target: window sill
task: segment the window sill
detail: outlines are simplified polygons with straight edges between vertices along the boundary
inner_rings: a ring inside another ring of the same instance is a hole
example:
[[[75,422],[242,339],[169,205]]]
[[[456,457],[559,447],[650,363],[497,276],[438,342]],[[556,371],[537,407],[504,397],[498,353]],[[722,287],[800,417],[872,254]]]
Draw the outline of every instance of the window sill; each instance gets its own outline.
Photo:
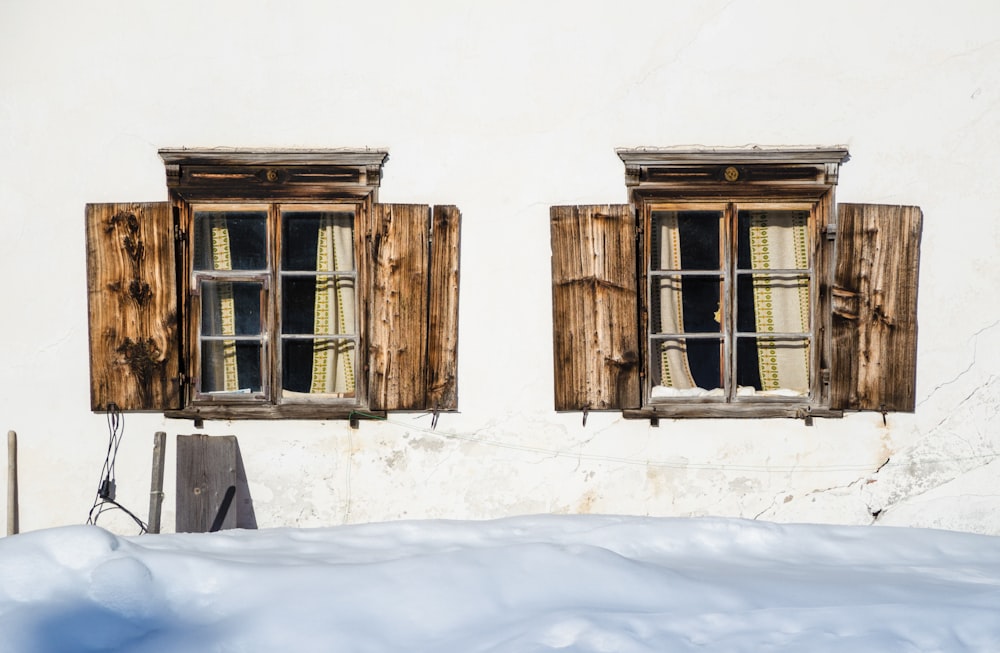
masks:
[[[843,418],[843,411],[820,407],[811,407],[807,405],[776,405],[720,404],[700,403],[698,404],[668,405],[662,404],[635,409],[625,409],[622,416],[627,419],[650,419],[721,418],[789,418],[806,419],[814,417]]]
[[[385,419],[386,411],[373,411],[363,407],[339,405],[320,405],[313,403],[307,404],[258,405],[201,405],[189,406],[183,409],[165,411],[164,417],[178,419],[209,420],[264,420],[287,419],[314,420],[350,420],[352,423],[362,419]]]

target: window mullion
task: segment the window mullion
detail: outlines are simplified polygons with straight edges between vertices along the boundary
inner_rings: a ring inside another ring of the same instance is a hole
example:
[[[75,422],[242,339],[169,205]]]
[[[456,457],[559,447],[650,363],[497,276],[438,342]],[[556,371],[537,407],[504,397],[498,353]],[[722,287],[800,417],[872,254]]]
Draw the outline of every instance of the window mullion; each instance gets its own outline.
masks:
[[[269,294],[268,311],[265,325],[265,340],[267,371],[266,377],[270,386],[268,396],[273,404],[281,403],[282,385],[280,381],[282,368],[280,335],[281,331],[281,318],[280,311],[283,281],[280,274],[281,264],[280,256],[281,240],[280,206],[277,202],[269,206],[268,216],[269,254],[269,273],[273,279],[272,290]]]
[[[729,203],[726,208],[725,224],[726,228],[724,267],[724,300],[727,305],[724,311],[724,346],[726,363],[724,377],[726,400],[730,402],[734,401],[736,393],[736,364],[737,348],[734,335],[737,330],[737,285],[735,277],[738,246],[737,219],[738,213],[735,203]]]

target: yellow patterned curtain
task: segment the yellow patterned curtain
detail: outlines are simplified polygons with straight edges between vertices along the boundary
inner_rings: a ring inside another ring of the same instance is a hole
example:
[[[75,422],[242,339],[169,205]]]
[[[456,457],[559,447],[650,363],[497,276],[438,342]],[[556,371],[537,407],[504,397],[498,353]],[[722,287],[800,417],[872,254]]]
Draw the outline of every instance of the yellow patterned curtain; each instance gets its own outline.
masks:
[[[312,375],[310,387],[310,393],[330,393],[350,395],[355,392],[355,366],[353,341],[349,339],[319,337],[314,340]],[[355,327],[355,296],[354,277],[320,274],[316,278],[314,333],[319,335],[336,334],[353,334]],[[351,271],[355,269],[352,221],[329,214],[323,214],[320,219],[319,234],[317,246],[316,268],[318,272]]]
[[[754,269],[787,269],[806,270],[809,265],[808,242],[808,212],[775,212],[755,211],[750,213],[750,242],[751,264]],[[756,330],[761,333],[808,332],[810,327],[809,313],[810,307],[808,275],[780,276],[753,274],[753,289]],[[762,391],[784,390],[804,394],[809,390],[809,351],[805,342],[770,340],[758,336],[757,349]]]
[[[212,217],[211,222],[211,233],[213,270],[232,270],[232,259],[229,232],[226,219],[222,217]],[[215,289],[214,307],[218,307],[218,316],[221,335],[235,335],[235,302],[232,284],[227,282],[212,284]],[[235,392],[239,390],[236,340],[224,340],[222,348],[222,361],[213,361],[217,364],[221,362],[223,373],[223,392]]]

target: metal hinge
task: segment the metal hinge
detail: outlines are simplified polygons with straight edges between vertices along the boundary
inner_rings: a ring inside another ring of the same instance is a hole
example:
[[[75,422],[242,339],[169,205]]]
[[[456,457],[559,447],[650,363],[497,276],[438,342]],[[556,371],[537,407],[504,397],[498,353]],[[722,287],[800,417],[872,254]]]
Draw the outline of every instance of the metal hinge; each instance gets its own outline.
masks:
[[[180,211],[179,207],[175,206],[173,207],[173,228],[175,241],[180,242],[184,240],[186,236],[185,232],[180,229]]]
[[[835,240],[838,232],[837,225],[831,224],[823,227],[823,232],[828,240]]]

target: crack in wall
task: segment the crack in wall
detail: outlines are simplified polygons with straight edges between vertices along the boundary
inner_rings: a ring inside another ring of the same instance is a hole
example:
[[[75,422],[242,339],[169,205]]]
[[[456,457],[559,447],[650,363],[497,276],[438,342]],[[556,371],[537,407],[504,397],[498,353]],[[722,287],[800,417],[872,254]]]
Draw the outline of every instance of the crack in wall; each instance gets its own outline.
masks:
[[[933,426],[910,447],[893,455],[891,464],[888,460],[874,473],[862,492],[862,497],[875,520],[893,508],[922,496],[992,463],[1000,457],[1000,436],[988,427],[996,422],[1000,406],[996,396],[996,386],[1000,377],[993,375],[960,400],[946,417]],[[960,449],[964,455],[956,456],[956,449]]]
[[[960,379],[973,370],[976,365],[978,353],[979,337],[986,332],[1000,326],[1000,319],[983,327],[970,335],[968,341],[971,341],[973,349],[970,362],[965,368],[952,378],[937,385],[922,399],[916,404],[917,408],[921,406],[932,399],[937,392],[946,387],[957,383]]]

